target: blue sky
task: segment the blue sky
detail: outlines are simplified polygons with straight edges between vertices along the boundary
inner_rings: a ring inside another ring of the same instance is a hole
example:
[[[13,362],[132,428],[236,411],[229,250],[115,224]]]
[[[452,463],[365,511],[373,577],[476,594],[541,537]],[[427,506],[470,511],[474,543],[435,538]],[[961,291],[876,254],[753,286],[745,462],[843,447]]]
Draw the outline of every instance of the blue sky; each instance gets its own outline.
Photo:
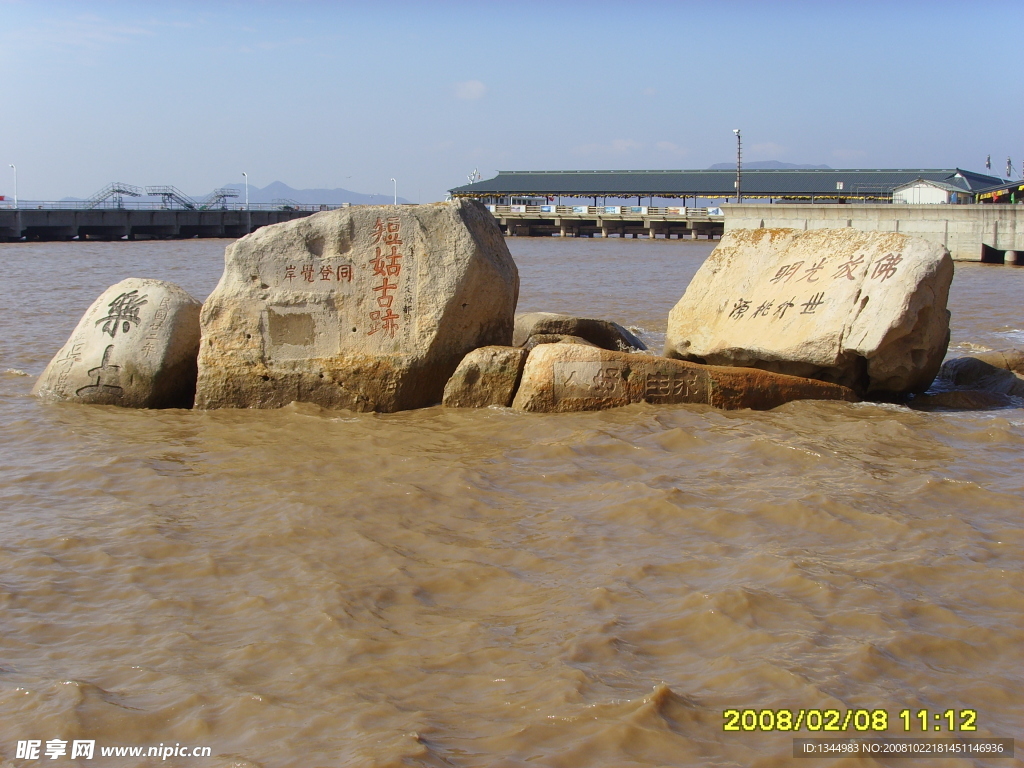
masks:
[[[999,174],[1010,154],[1017,169],[1023,159],[1024,78],[1018,73],[1024,3],[976,2],[601,2],[202,2],[64,2],[0,0],[0,195],[14,193],[9,163],[17,164],[20,198],[42,200],[89,195],[113,180],[141,185],[172,184],[194,195],[240,179],[244,170],[255,187],[279,180],[295,188],[342,187],[364,193],[390,193],[394,176],[400,195],[414,202],[436,201],[477,167],[486,179],[501,170],[700,168],[735,158],[734,127],[743,128],[745,158],[854,167],[961,167],[983,171],[986,154]]]

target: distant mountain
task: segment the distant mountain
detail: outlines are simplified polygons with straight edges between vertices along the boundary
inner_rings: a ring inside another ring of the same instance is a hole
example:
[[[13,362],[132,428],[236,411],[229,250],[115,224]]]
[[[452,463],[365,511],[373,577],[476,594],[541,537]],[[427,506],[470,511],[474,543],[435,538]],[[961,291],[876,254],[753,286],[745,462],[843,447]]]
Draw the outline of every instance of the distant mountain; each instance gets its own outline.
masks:
[[[366,194],[350,191],[342,188],[328,189],[294,189],[278,180],[261,189],[251,185],[249,187],[249,199],[251,203],[271,203],[275,200],[288,200],[303,204],[323,204],[338,205],[345,203],[360,205],[376,205],[394,203],[394,196],[389,194]],[[238,189],[240,193],[239,201],[244,201],[244,184],[232,183],[224,187]],[[410,201],[398,196],[399,204],[406,204]],[[196,199],[201,199],[207,195],[201,195]]]
[[[776,161],[756,161],[743,163],[742,168],[747,169],[755,170],[762,169],[832,169],[827,165],[795,164]],[[735,162],[730,163],[718,163],[711,166],[706,170],[732,170],[736,168]]]

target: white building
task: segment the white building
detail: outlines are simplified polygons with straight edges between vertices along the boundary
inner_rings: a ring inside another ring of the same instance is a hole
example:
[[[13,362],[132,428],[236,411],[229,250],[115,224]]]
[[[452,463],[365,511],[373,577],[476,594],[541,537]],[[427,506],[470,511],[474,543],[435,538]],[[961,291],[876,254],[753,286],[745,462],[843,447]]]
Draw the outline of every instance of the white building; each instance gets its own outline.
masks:
[[[913,181],[894,188],[892,203],[897,204],[963,204],[973,202],[973,195],[966,187],[942,181],[936,181],[919,178]]]

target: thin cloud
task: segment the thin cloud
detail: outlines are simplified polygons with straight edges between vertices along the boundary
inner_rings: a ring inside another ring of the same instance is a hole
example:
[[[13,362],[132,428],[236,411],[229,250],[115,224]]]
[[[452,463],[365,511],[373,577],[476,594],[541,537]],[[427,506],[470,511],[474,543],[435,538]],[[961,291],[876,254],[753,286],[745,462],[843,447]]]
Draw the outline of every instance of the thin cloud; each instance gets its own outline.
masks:
[[[487,92],[487,88],[485,84],[478,80],[471,80],[460,82],[455,84],[455,98],[462,100],[477,100],[483,98]]]
[[[687,149],[669,141],[660,141],[655,144],[655,148],[662,153],[675,157],[682,157],[690,153]]]
[[[154,35],[154,28],[157,24],[130,25],[122,24],[93,15],[80,15],[75,17],[56,20],[49,20],[33,28],[24,28],[3,37],[12,45],[22,50],[42,49],[47,50],[84,49],[95,51],[117,46]]]

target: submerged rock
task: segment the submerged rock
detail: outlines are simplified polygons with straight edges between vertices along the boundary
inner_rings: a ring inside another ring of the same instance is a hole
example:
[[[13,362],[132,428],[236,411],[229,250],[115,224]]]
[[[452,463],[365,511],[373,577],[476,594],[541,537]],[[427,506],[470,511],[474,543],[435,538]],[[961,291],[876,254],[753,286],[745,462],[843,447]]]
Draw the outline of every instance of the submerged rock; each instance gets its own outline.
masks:
[[[538,346],[530,352],[512,407],[518,410],[546,412],[597,410],[641,402],[656,403],[701,403],[725,409],[748,408],[761,410],[773,408],[793,400],[812,399],[857,401],[855,393],[848,388],[835,384],[759,370],[709,366],[644,354],[616,352],[578,345],[551,344]]]
[[[487,346],[472,351],[464,358],[446,385],[442,402],[445,407],[487,407],[493,405],[509,407],[517,389],[527,356],[525,349],[511,347]]]
[[[948,409],[953,410],[987,410],[1011,407],[1015,404],[1013,398],[1005,394],[982,390],[969,389],[965,390],[955,390],[915,396],[905,404],[909,407],[916,410]]]
[[[948,360],[942,365],[938,378],[954,386],[1014,397],[1024,397],[1024,380],[1012,370],[994,365],[978,357],[971,356]],[[1005,356],[1000,362],[1006,362]]]
[[[520,348],[529,351],[541,344],[560,343],[575,344],[593,347],[599,346],[581,337],[561,334],[535,334],[528,337],[526,343]]]
[[[605,320],[542,312],[534,312],[516,315],[513,346],[521,347],[529,345],[531,337],[556,335],[581,338],[601,348],[616,351],[647,350],[646,345],[636,336],[619,324]]]
[[[293,401],[313,402],[324,407],[390,412],[440,403],[446,383],[467,352],[482,346],[511,344],[519,275],[494,218],[479,203],[461,201],[421,206],[362,206],[327,212],[257,230],[226,248],[224,274],[203,308],[196,407],[278,407]]]
[[[979,360],[997,368],[1000,368],[1014,372],[1019,376],[1024,376],[1024,350],[1012,348],[1011,349],[999,350],[974,354],[969,357]],[[947,361],[948,364],[953,361]]]
[[[805,231],[788,229],[737,230],[727,233],[699,270],[669,316],[665,354],[669,357],[718,365],[745,366],[834,382],[850,387],[863,396],[887,399],[927,389],[938,371],[949,340],[949,313],[946,306],[954,266],[947,250],[937,243],[897,233],[863,232],[848,228]]]
[[[68,340],[42,373],[33,390],[33,394],[57,400],[138,408],[191,407],[195,391],[200,333],[199,321],[200,303],[175,284],[151,279],[128,278],[107,289],[89,308]]]

